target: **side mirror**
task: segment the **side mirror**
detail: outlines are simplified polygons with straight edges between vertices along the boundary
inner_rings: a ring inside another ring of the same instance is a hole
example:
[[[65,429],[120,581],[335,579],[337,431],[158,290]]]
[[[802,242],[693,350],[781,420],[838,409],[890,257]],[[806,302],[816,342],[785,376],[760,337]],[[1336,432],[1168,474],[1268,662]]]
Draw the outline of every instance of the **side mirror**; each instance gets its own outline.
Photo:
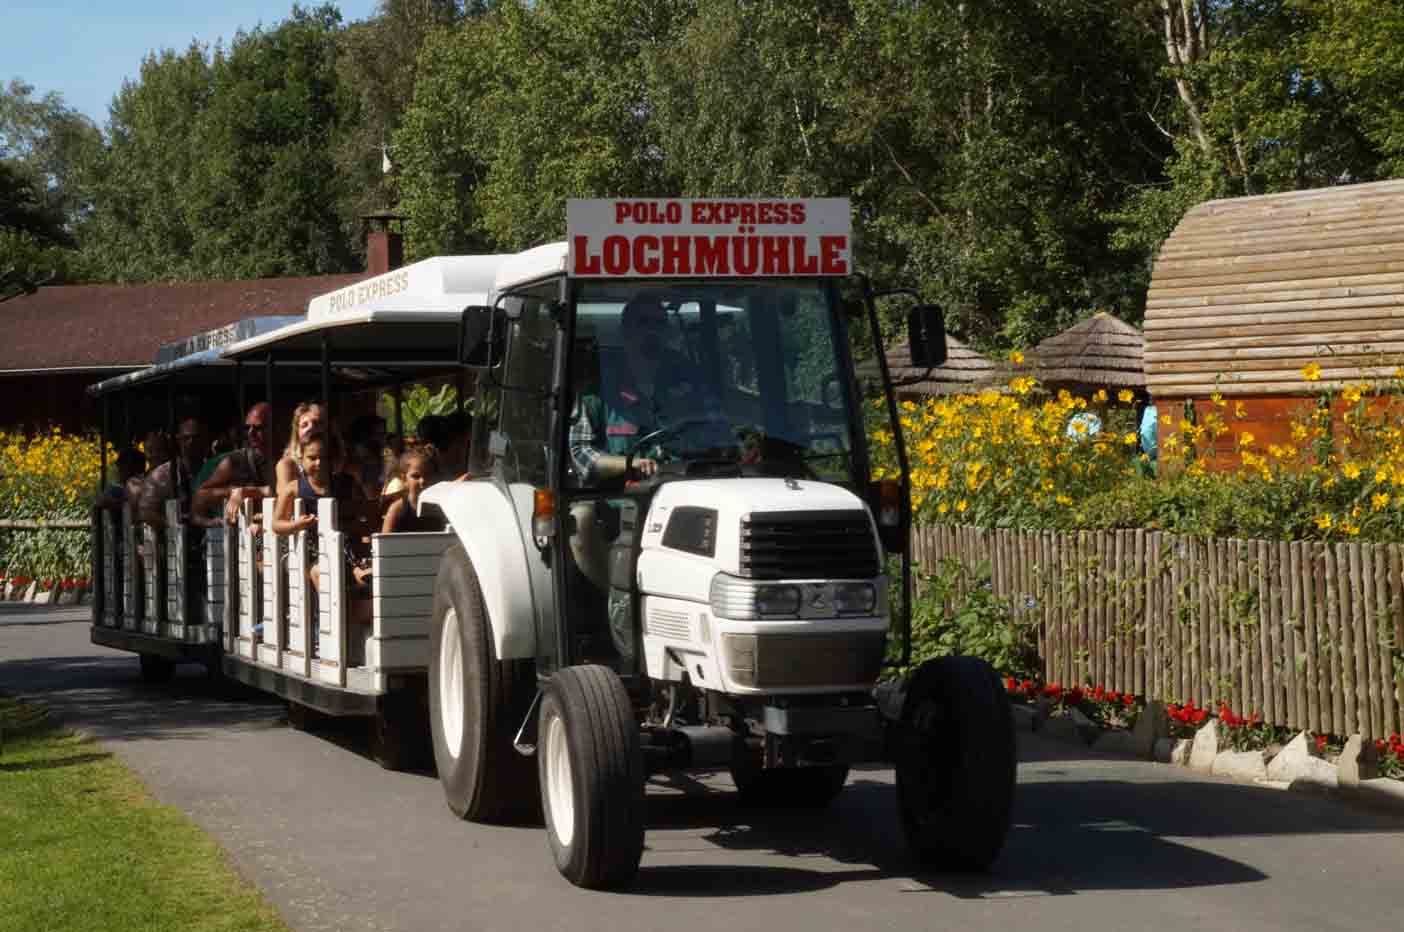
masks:
[[[913,367],[922,369],[940,366],[947,360],[947,345],[943,312],[939,306],[919,303],[908,312],[908,339]]]
[[[490,306],[469,306],[463,312],[460,325],[459,340],[459,359],[466,366],[486,369],[494,367],[501,359],[506,329],[501,310]]]

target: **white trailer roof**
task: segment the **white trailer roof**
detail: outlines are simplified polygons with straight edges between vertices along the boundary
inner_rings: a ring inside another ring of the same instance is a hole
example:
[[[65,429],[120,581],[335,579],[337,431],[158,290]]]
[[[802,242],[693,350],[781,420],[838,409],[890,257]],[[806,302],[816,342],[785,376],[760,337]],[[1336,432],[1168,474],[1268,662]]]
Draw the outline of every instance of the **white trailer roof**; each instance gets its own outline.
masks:
[[[487,303],[500,267],[514,257],[501,255],[430,258],[314,298],[309,302],[307,320],[229,346],[223,355],[235,358],[279,344],[308,342],[311,335],[332,329],[379,324],[457,325],[464,308]]]
[[[506,257],[498,269],[493,288],[494,296],[518,286],[564,273],[566,269],[567,253],[567,242],[561,241],[546,244]]]

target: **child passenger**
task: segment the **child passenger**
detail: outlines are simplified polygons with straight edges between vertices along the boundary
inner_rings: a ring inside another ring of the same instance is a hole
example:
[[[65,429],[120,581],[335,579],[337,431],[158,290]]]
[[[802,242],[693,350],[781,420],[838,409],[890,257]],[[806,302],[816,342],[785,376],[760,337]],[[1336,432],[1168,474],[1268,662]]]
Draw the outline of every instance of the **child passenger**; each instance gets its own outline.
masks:
[[[358,502],[357,485],[349,474],[336,469],[341,457],[340,445],[333,436],[317,428],[301,439],[299,457],[293,477],[280,486],[275,509],[273,531],[282,536],[316,528],[318,498],[332,498],[349,506]],[[309,571],[314,588],[319,587],[319,542],[315,534],[309,537]],[[303,515],[299,518],[293,518],[294,500],[303,502]],[[371,573],[354,566],[358,585]]]
[[[389,494],[393,486],[398,485],[398,494],[385,512],[381,533],[410,532],[435,532],[444,530],[445,522],[437,508],[429,505],[421,515],[420,496],[426,487],[439,479],[439,473],[436,449],[430,443],[407,449],[399,458],[397,474],[386,488]]]

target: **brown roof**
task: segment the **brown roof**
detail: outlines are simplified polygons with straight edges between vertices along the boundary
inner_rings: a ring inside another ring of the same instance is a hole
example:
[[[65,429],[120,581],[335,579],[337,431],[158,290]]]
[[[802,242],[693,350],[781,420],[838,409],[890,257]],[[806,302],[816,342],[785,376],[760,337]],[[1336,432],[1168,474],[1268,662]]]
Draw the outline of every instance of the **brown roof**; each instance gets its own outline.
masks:
[[[1071,382],[1094,385],[1145,387],[1145,378],[1143,367],[1144,338],[1138,329],[1104,312],[1100,312],[1078,324],[1041,342],[1029,352],[1030,373],[1045,383]]]
[[[151,364],[158,346],[253,316],[303,313],[310,298],[363,279],[365,273],[296,278],[130,285],[84,285],[45,287],[32,294],[0,303],[0,320],[5,336],[0,342],[0,373],[60,369],[134,368]]]
[[[993,384],[1009,375],[1004,367],[972,349],[956,338],[947,334],[948,353],[946,362],[941,366],[928,369],[912,367],[910,348],[907,343],[890,346],[885,351],[895,390],[903,394],[929,394],[936,395],[953,394]],[[878,376],[877,363],[871,359],[859,366],[859,375],[865,378],[876,380]]]
[[[1209,395],[1312,394],[1358,379],[1392,379],[1404,352],[1404,179],[1206,202],[1189,211],[1162,246],[1155,263],[1145,312],[1147,382],[1152,393],[1163,398]],[[1308,380],[1301,371],[1314,363],[1320,367],[1320,381]]]

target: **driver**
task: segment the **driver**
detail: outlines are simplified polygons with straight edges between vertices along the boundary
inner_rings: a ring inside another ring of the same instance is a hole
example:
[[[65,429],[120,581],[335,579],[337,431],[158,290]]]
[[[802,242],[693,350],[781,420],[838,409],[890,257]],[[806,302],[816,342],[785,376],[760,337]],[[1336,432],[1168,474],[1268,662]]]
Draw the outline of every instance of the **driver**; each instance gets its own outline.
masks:
[[[625,305],[620,319],[624,359],[619,367],[602,366],[599,387],[583,389],[576,402],[569,434],[570,453],[577,482],[586,487],[625,476],[629,451],[635,451],[631,469],[636,477],[648,478],[658,470],[657,449],[634,450],[639,440],[660,429],[684,421],[704,404],[702,383],[685,357],[664,347],[664,337],[668,323],[664,307],[656,298],[641,295]]]

